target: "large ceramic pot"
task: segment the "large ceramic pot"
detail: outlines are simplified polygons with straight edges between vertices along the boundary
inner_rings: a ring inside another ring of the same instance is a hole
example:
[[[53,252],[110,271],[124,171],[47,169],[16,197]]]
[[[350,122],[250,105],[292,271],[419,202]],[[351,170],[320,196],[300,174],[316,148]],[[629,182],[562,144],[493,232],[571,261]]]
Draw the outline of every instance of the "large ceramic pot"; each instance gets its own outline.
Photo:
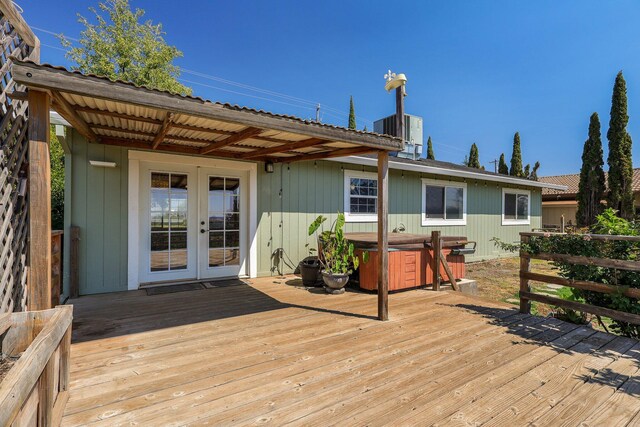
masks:
[[[299,263],[299,269],[302,279],[303,285],[308,286],[316,286],[321,283],[320,276],[320,263],[317,257],[307,257]]]
[[[349,274],[337,274],[325,271],[322,271],[322,277],[325,284],[325,288],[328,292],[333,293],[340,293],[344,292],[344,288],[348,282],[349,278]]]

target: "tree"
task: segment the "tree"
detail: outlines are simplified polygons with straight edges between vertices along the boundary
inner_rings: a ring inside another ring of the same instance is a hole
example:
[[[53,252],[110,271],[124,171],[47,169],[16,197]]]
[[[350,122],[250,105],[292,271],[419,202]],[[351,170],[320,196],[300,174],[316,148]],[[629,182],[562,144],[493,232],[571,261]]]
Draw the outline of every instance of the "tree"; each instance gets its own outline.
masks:
[[[576,221],[578,226],[585,227],[593,225],[596,221],[596,217],[602,213],[603,207],[601,203],[605,192],[605,177],[603,169],[604,164],[600,125],[598,114],[594,112],[591,116],[588,133],[588,138],[584,144],[582,156],[582,165],[580,173],[580,178],[577,197],[577,206]]]
[[[522,163],[521,146],[519,132],[516,132],[514,136],[513,148],[511,160],[511,164],[509,172],[509,175],[519,177],[523,177]]]
[[[632,140],[626,129],[628,122],[626,84],[621,70],[616,77],[613,92],[609,128],[607,134],[609,145],[609,152],[607,162],[609,167],[608,180],[609,189],[608,206],[617,210],[621,217],[630,220],[634,215],[634,200],[632,186],[633,167],[632,162]]]
[[[537,173],[541,165],[539,161],[536,161],[536,162],[534,165],[533,169],[528,177],[529,179],[534,181],[538,181],[538,177]]]
[[[182,56],[181,51],[165,42],[161,24],[154,25],[150,20],[140,22],[145,13],[142,9],[131,10],[128,0],[106,0],[98,4],[98,10],[92,7],[88,9],[95,14],[96,23],[90,23],[88,19],[78,13],[78,20],[85,28],[81,33],[78,46],[73,47],[71,42],[62,35],[58,36],[62,43],[68,50],[66,56],[76,64],[71,68],[87,74],[94,74],[114,79],[123,80],[157,89],[183,94],[191,94],[191,89],[178,82],[181,69],[172,63],[175,59]]]
[[[350,100],[350,108],[349,115],[348,128],[351,129],[356,129],[356,119],[354,105],[353,98],[351,95]]]
[[[531,169],[530,164],[526,164],[526,165],[523,172],[523,177],[527,178],[528,179],[530,175],[530,171]]]
[[[506,163],[504,153],[502,153],[499,160],[498,170],[498,174],[509,175],[509,169]]]
[[[474,142],[471,147],[470,152],[468,158],[467,166],[473,168],[480,169],[481,167],[479,160],[479,154],[477,145]]]
[[[435,156],[434,155],[432,141],[430,136],[428,137],[427,146],[427,156],[426,158],[430,160],[435,160]]]

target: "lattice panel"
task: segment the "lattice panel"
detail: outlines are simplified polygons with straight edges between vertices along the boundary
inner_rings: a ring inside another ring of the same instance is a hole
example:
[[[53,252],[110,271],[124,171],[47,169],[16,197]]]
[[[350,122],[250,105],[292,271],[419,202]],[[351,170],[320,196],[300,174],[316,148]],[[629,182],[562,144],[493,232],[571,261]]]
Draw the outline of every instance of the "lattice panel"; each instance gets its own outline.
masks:
[[[0,9],[1,42],[0,65],[0,189],[0,313],[25,310],[26,300],[28,243],[28,214],[27,174],[28,170],[27,103],[23,101],[12,101],[7,95],[17,89],[10,73],[10,56],[28,60],[34,48],[28,45],[13,26],[4,10]]]

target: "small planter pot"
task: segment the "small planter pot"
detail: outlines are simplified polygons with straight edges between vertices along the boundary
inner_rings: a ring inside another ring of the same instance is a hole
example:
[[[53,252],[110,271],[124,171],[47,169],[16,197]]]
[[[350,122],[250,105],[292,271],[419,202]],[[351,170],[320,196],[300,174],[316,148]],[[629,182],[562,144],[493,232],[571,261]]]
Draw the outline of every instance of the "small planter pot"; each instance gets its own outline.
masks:
[[[322,277],[325,284],[325,290],[328,293],[336,294],[344,292],[344,288],[349,280],[349,274],[335,274],[330,272],[322,271]]]
[[[318,286],[321,282],[320,277],[320,263],[317,257],[307,257],[299,263],[299,269],[302,279],[303,285],[308,286]]]

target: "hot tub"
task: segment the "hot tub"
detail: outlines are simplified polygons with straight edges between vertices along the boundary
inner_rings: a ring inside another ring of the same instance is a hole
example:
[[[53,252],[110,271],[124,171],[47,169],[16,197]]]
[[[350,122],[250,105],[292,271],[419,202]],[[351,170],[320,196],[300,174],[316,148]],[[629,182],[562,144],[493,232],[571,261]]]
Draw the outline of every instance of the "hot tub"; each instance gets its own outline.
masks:
[[[389,253],[389,291],[408,289],[433,284],[434,280],[433,268],[434,262],[430,235],[425,235],[402,233],[389,233],[388,237]],[[377,290],[378,266],[377,233],[346,233],[345,238],[355,245],[356,255],[360,258],[359,277],[359,286],[363,289],[373,291]],[[458,249],[463,249],[468,242],[466,237],[456,236],[442,236],[442,251],[455,278],[460,280],[465,274],[465,264],[464,255],[450,253]],[[363,263],[363,254],[366,250],[370,254],[368,263]],[[440,277],[447,278],[444,266],[440,264]]]

